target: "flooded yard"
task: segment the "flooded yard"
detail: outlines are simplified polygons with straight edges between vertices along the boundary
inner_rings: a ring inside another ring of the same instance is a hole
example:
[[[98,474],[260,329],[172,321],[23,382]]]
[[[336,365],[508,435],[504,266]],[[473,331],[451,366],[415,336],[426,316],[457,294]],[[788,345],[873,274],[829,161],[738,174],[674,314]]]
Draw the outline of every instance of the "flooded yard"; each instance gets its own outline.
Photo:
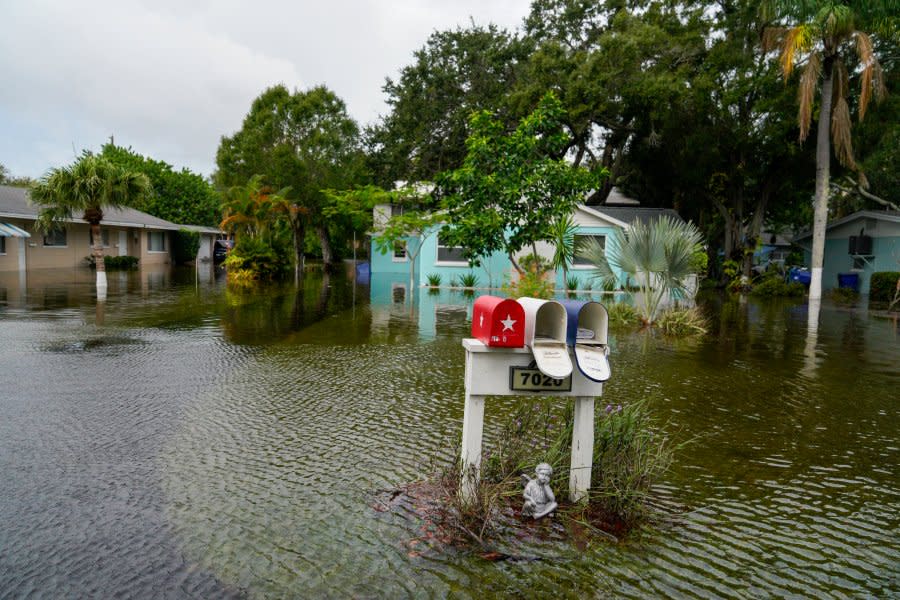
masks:
[[[600,596],[635,597],[886,597],[900,595],[900,333],[896,322],[826,304],[816,339],[808,339],[804,303],[708,298],[702,303],[713,329],[702,339],[675,341],[642,333],[613,334],[612,376],[601,402],[620,404],[644,398],[679,440],[688,441],[659,492],[664,501],[687,508],[677,519],[613,543],[598,540],[586,546],[551,540],[508,541],[522,560],[491,562],[467,551],[417,552],[411,545],[421,525],[407,513],[372,508],[377,491],[422,478],[436,461],[446,460],[460,434],[463,405],[463,348],[473,299],[456,292],[412,293],[399,281],[373,279],[371,286],[356,285],[344,276],[311,275],[300,289],[288,284],[249,292],[230,289],[221,277],[165,271],[111,274],[108,300],[97,305],[90,272],[49,272],[26,282],[0,277],[0,597],[405,597]],[[498,398],[487,403],[487,440],[514,400]]]

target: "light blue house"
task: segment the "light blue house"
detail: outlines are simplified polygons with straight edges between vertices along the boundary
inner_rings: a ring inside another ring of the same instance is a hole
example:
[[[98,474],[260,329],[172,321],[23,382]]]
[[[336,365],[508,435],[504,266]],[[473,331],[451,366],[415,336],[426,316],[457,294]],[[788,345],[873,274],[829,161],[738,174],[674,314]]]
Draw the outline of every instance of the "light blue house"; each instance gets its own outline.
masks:
[[[859,292],[868,295],[871,276],[873,272],[900,270],[900,212],[863,210],[827,224],[826,233],[822,285],[824,290],[838,287],[838,276],[857,274],[859,281]],[[811,259],[812,231],[801,234],[794,238],[794,243],[804,249],[806,265],[810,265]]]
[[[409,237],[385,255],[379,252],[376,242],[378,228],[401,208],[389,205],[379,205],[374,208],[375,231],[371,251],[371,272],[374,279],[378,274],[409,275],[411,266],[413,286],[427,285],[429,275],[439,275],[443,286],[455,284],[463,274],[472,273],[478,278],[476,287],[497,288],[517,278],[515,271],[506,255],[497,253],[482,260],[480,266],[471,268],[463,256],[463,248],[447,245],[440,234],[440,227],[434,227],[421,235]],[[644,208],[637,206],[637,201],[626,197],[614,188],[605,206],[578,205],[572,217],[577,227],[576,238],[592,238],[604,247],[608,237],[618,230],[627,230],[634,220],[651,221],[665,215],[680,219],[675,211],[668,209]],[[583,259],[577,258],[569,268],[569,278],[579,279],[578,289],[591,289],[595,287],[590,275],[594,267]],[[548,243],[537,243],[537,253],[549,260],[553,254],[553,247]],[[561,268],[555,275],[555,288],[566,289]],[[531,253],[531,249],[524,249],[515,259]]]

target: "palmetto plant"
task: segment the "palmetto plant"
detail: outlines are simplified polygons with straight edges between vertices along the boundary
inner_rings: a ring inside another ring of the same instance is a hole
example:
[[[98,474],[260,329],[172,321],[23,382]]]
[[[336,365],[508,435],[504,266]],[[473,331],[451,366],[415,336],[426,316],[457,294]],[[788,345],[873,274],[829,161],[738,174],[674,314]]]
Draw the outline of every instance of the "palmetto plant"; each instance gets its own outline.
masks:
[[[56,168],[46,173],[31,190],[30,199],[40,207],[37,222],[38,230],[45,232],[60,228],[68,220],[78,215],[90,225],[92,238],[92,255],[96,264],[98,295],[105,295],[106,279],[100,224],[103,219],[105,209],[139,205],[152,191],[151,183],[145,174],[124,169],[98,156],[86,152],[71,166]]]
[[[582,248],[579,240],[576,236],[577,227],[571,214],[566,214],[554,221],[551,226],[551,242],[554,247],[554,253],[550,265],[555,269],[562,269],[564,282],[568,281],[568,266],[573,263]]]
[[[898,17],[897,4],[891,1],[809,0],[767,0],[761,4],[761,14],[769,23],[763,34],[764,50],[778,50],[785,79],[789,78],[796,64],[802,64],[798,95],[800,135],[801,142],[809,135],[817,88],[820,96],[816,145],[816,169],[812,251],[811,255],[812,277],[809,294],[812,301],[821,298],[821,278],[824,255],[824,241],[828,210],[830,144],[833,139],[836,157],[846,167],[858,171],[853,155],[851,140],[851,119],[848,99],[850,95],[850,72],[858,73],[860,81],[858,104],[859,120],[864,118],[871,97],[880,100],[886,93],[883,71],[875,53],[873,41],[864,28],[896,36]],[[860,188],[869,187],[860,171]],[[857,62],[848,69],[848,62],[854,55]]]
[[[695,225],[664,216],[648,224],[636,220],[630,226],[628,231],[618,230],[610,238],[605,249],[593,240],[589,240],[581,255],[596,266],[592,276],[607,285],[618,280],[617,270],[626,274],[638,284],[642,300],[637,307],[645,324],[652,324],[657,318],[663,299],[667,296],[678,298],[687,295],[686,279],[695,272],[691,256],[699,249],[702,237]]]

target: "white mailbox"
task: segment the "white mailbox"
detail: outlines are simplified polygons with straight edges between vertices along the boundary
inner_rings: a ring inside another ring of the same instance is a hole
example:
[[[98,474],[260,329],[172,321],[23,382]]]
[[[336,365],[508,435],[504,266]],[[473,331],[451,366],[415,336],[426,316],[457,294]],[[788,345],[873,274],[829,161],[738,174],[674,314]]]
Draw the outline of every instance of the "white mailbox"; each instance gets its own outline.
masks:
[[[549,377],[561,380],[571,375],[573,368],[566,343],[567,327],[567,313],[565,307],[557,301],[530,298],[521,298],[517,301],[523,306],[525,317],[525,344],[531,349],[538,370]]]

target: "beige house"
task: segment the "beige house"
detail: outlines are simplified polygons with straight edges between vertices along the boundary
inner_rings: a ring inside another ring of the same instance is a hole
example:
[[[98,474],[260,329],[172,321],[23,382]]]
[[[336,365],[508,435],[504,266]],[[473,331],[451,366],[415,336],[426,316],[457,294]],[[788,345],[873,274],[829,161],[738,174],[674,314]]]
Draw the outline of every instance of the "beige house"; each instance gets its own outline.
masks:
[[[35,225],[39,209],[29,202],[27,189],[0,185],[0,272],[17,271],[23,272],[46,268],[69,268],[86,266],[85,258],[91,254],[90,226],[80,218],[72,218],[62,230],[46,235],[36,232]],[[171,233],[183,228],[198,231],[201,235],[201,245],[198,258],[208,260],[212,255],[214,241],[219,233],[215,228],[179,225],[130,208],[106,210],[100,227],[105,254],[112,256],[128,255],[137,257],[141,266],[171,264]]]

